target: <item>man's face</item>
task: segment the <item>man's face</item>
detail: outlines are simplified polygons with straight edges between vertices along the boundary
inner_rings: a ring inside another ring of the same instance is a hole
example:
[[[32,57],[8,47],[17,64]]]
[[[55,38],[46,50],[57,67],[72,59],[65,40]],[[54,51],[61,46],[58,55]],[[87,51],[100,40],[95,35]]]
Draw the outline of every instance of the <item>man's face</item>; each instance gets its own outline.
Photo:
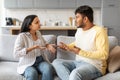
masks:
[[[78,13],[74,16],[76,17],[75,20],[77,28],[83,28],[85,25],[83,19],[84,21],[84,17],[80,14]]]

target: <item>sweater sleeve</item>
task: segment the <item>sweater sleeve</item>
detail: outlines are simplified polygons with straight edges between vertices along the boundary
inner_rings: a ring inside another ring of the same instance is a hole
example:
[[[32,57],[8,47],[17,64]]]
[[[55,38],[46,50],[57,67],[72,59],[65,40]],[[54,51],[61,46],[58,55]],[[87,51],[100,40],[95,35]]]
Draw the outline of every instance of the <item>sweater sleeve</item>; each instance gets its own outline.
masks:
[[[95,39],[96,51],[86,51],[81,49],[78,55],[79,55],[90,58],[95,59],[106,60],[108,57],[109,48],[108,41],[108,37],[106,31],[104,29],[100,29],[98,33],[96,35]]]

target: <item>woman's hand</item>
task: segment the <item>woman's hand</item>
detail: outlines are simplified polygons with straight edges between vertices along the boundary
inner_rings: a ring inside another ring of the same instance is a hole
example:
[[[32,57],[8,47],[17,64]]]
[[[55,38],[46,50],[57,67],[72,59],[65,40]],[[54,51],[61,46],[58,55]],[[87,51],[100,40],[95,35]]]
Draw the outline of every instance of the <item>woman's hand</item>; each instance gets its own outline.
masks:
[[[40,45],[36,45],[32,47],[34,47],[34,49],[39,49],[43,50],[47,48],[46,47],[38,46]]]
[[[55,53],[56,51],[55,46],[57,45],[53,44],[47,44],[46,47],[50,52]]]
[[[29,52],[35,49],[39,49],[42,50],[46,49],[46,47],[44,47],[37,45],[35,45],[29,48],[27,48],[27,52]]]

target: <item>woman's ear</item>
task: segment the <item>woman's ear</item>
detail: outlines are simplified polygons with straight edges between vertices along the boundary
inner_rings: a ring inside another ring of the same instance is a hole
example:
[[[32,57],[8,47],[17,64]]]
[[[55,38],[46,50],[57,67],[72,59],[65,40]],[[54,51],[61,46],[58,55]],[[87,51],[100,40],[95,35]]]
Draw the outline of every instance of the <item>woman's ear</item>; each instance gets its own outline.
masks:
[[[32,26],[33,25],[29,25],[29,29],[31,30]]]

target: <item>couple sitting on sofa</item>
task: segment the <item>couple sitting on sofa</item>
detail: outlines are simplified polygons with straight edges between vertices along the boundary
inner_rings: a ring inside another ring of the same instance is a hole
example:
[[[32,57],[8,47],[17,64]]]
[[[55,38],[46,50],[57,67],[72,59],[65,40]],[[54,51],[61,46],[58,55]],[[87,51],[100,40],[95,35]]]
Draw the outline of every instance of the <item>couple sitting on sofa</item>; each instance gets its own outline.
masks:
[[[47,44],[38,30],[40,29],[40,23],[39,18],[35,15],[30,15],[25,18],[21,28],[21,32],[18,36],[15,43],[14,50],[14,56],[20,59],[19,62],[17,70],[18,73],[22,75],[27,79],[25,80],[38,80],[38,74],[42,74],[42,80],[53,80],[53,73],[54,69],[61,80],[92,80],[105,74],[106,68],[107,66],[106,61],[108,57],[109,46],[108,45],[108,39],[106,31],[105,32],[104,28],[97,26],[93,24],[93,12],[92,8],[86,5],[85,5],[77,8],[75,12],[76,17],[75,19],[76,21],[77,31],[75,35],[75,41],[72,43],[68,45],[61,42],[58,46],[57,44],[58,47],[64,50],[71,51],[77,55],[76,58],[76,60],[71,60],[55,59],[51,65],[45,53],[46,51],[52,53],[50,54],[55,54],[56,50],[55,47],[57,46],[53,44]]]

